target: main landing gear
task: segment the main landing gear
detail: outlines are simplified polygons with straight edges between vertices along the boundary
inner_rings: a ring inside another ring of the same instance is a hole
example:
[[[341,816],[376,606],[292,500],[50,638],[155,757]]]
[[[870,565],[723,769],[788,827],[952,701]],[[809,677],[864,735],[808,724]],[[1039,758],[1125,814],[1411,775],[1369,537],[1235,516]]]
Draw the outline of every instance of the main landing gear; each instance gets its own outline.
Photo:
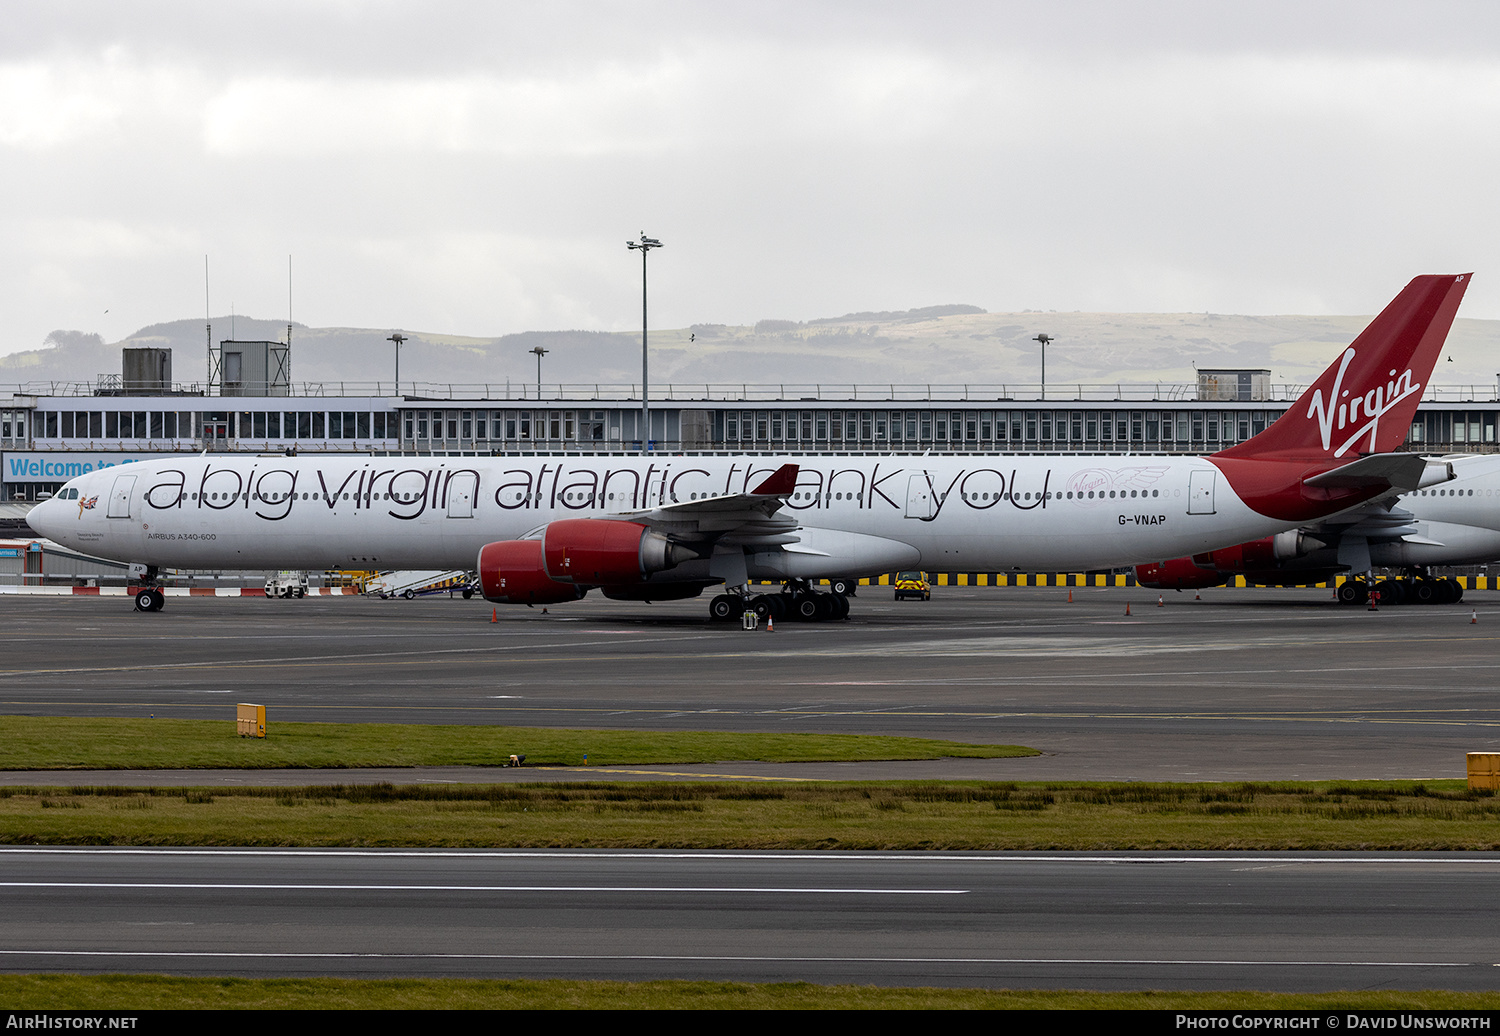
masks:
[[[1462,602],[1464,587],[1454,578],[1434,578],[1424,572],[1417,571],[1402,577],[1371,582],[1363,578],[1350,579],[1338,586],[1337,593],[1340,604],[1365,604],[1372,592],[1379,595],[1378,600],[1381,605],[1426,604],[1456,604]]]
[[[767,620],[827,621],[847,619],[850,611],[848,597],[843,593],[838,592],[839,584],[835,582],[833,592],[823,592],[816,589],[806,580],[789,580],[781,592],[752,595],[743,587],[715,596],[709,604],[710,620],[716,622],[727,622],[735,620],[747,610],[754,610],[762,621]]]

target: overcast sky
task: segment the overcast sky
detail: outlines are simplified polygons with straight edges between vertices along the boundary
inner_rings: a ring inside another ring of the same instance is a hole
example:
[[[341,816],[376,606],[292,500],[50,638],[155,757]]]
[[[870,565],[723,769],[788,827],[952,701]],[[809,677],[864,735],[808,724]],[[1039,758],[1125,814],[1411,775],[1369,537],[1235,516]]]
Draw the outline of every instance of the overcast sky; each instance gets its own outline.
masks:
[[[1416,272],[1477,272],[1461,315],[1500,319],[1500,6],[1492,3],[852,3],[76,2],[7,3],[0,43],[0,303],[6,311],[0,353],[37,347],[54,327],[100,332],[111,342],[146,324],[204,312],[203,255],[210,255],[213,313],[286,314],[288,253],[293,255],[298,322],[484,335],[555,329],[627,330],[640,324],[640,261],[624,244],[643,230],[666,244],[651,255],[652,326],[796,319],[964,301],[993,310],[1033,309],[1250,313],[1373,313]]]

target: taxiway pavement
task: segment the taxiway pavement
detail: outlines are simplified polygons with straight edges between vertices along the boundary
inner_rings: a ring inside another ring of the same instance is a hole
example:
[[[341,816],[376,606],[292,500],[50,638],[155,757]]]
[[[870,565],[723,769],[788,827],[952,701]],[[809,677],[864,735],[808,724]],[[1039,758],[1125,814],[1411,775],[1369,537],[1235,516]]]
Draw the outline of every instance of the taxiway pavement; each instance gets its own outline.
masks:
[[[1045,754],[1033,759],[779,767],[757,764],[669,769],[686,773],[862,779],[885,776],[1187,780],[1462,777],[1466,751],[1500,751],[1500,603],[1476,592],[1473,604],[1381,609],[1339,606],[1320,590],[1217,590],[1163,596],[1138,588],[1081,589],[1043,588],[936,588],[932,602],[893,602],[885,588],[862,588],[846,623],[779,623],[773,633],[707,623],[704,600],[649,605],[593,600],[547,609],[503,608],[494,623],[490,606],[478,601],[174,599],[161,614],[136,614],[123,599],[0,597],[0,712],[14,714],[231,718],[237,700],[265,704],[272,728],[277,720],[416,722],[696,730],[777,730],[896,734],[1031,745]],[[553,779],[553,773],[487,771],[493,779]]]

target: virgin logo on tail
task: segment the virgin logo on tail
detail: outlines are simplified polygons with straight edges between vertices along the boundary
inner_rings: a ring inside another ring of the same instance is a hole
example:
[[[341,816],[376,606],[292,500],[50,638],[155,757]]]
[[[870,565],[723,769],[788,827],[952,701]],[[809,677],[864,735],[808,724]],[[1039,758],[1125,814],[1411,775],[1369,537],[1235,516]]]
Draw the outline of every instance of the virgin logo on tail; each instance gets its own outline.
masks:
[[[1267,430],[1208,458],[1227,478],[1239,498],[1260,514],[1296,523],[1329,513],[1331,503],[1351,506],[1390,487],[1377,477],[1368,484],[1318,488],[1305,485],[1307,479],[1345,463],[1356,451],[1376,455],[1401,448],[1470,278],[1466,275],[1423,275],[1413,279],[1294,403]]]
[[[1375,452],[1380,418],[1404,399],[1422,391],[1422,384],[1414,379],[1412,370],[1408,368],[1398,376],[1395,370],[1388,372],[1392,380],[1368,390],[1363,396],[1355,395],[1350,398],[1350,392],[1342,387],[1345,373],[1356,355],[1356,350],[1350,346],[1343,355],[1328,402],[1324,402],[1321,388],[1313,391],[1306,417],[1317,420],[1324,451],[1330,450],[1335,421],[1340,432],[1360,419],[1362,415],[1368,419],[1333,451],[1333,457],[1341,457],[1360,439],[1369,434],[1369,452]]]

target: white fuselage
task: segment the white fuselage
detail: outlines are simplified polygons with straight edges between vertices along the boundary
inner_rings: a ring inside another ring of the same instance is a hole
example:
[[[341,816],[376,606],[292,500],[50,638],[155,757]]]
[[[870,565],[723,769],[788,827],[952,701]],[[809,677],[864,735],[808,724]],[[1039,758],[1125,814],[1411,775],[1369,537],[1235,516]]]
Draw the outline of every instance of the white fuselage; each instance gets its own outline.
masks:
[[[1146,558],[1179,557],[1268,535],[1296,525],[1258,514],[1242,502],[1216,467],[1204,458],[1152,456],[1008,455],[431,457],[266,457],[182,456],[115,467],[76,477],[57,496],[31,510],[30,523],[42,534],[86,554],[168,568],[472,568],[482,545],[516,538],[554,520],[640,513],[709,496],[748,492],[785,462],[800,465],[797,488],[781,510],[803,526],[803,563],[797,574],[868,574],[900,562],[941,571],[1076,570],[1128,565]],[[864,535],[909,546],[912,551],[841,558],[839,545]],[[693,573],[670,571],[654,578],[670,579]]]
[[[1370,543],[1372,561],[1379,566],[1478,564],[1500,559],[1500,455],[1448,456],[1455,480],[1430,488],[1404,493],[1397,504],[1416,518],[1416,540],[1397,539]]]

